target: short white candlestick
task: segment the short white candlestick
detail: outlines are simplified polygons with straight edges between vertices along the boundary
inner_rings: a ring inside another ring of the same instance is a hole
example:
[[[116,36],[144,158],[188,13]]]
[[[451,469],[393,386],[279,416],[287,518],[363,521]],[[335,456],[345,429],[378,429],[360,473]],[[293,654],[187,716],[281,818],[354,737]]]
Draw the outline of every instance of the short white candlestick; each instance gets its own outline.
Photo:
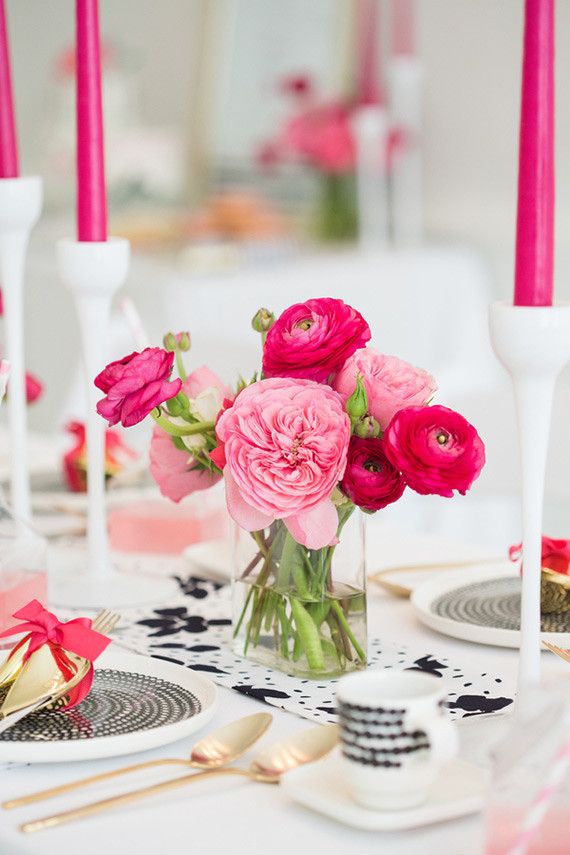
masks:
[[[389,129],[388,116],[385,108],[381,105],[371,105],[359,106],[354,115],[353,126],[356,142],[356,178],[358,231],[360,246],[366,250],[386,247],[389,237],[388,189],[387,176],[387,145]]]
[[[86,387],[87,413],[86,424],[88,501],[87,540],[87,567],[71,576],[63,575],[52,580],[51,598],[58,605],[87,608],[132,606],[163,600],[176,592],[176,584],[169,579],[154,579],[114,572],[109,555],[107,531],[105,485],[105,422],[96,410],[97,401],[104,395],[94,386],[94,378],[104,368],[107,358],[107,335],[113,296],[126,280],[129,267],[130,248],[128,241],[120,238],[111,238],[105,242],[80,242],[68,239],[60,240],[57,245],[57,258],[61,279],[74,298],[81,333]]]
[[[491,307],[490,318],[491,340],[496,354],[510,374],[513,383],[518,424],[522,485],[522,521],[523,563],[519,671],[519,690],[540,681],[541,632],[540,591],[542,522],[545,476],[553,397],[556,380],[561,371],[570,360],[570,303],[548,307],[524,307],[495,302]]]
[[[26,521],[31,519],[30,487],[27,456],[27,427],[24,334],[24,276],[26,255],[30,234],[40,215],[42,203],[42,180],[36,176],[0,179],[0,275],[4,307],[6,346],[6,355],[11,365],[8,395],[8,412],[10,439],[11,477],[11,505],[16,518]]]

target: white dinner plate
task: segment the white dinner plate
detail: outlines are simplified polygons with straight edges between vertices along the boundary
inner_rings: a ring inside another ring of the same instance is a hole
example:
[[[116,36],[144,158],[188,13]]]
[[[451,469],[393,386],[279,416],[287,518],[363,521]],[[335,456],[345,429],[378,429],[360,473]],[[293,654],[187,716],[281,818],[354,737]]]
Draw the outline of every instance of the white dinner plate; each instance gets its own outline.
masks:
[[[445,766],[424,803],[416,807],[408,809],[384,811],[364,808],[352,800],[342,766],[342,760],[339,750],[316,763],[310,764],[289,772],[282,778],[281,787],[293,800],[334,820],[359,829],[374,831],[395,831],[404,830],[448,820],[480,811],[484,803],[488,781],[488,772],[474,764],[458,759],[452,761]]]
[[[114,651],[111,646],[96,662],[93,688],[87,698],[77,707],[67,712],[40,711],[25,718],[0,735],[0,762],[66,762],[118,756],[156,748],[183,738],[205,726],[212,718],[217,706],[217,688],[210,680],[188,668],[154,658]]]
[[[419,619],[429,627],[446,635],[477,643],[517,649],[520,645],[519,617],[520,613],[520,577],[518,565],[501,562],[496,564],[488,564],[445,572],[435,575],[415,588],[411,596],[411,603]],[[570,613],[555,615],[542,615],[542,639],[564,647],[570,647]]]

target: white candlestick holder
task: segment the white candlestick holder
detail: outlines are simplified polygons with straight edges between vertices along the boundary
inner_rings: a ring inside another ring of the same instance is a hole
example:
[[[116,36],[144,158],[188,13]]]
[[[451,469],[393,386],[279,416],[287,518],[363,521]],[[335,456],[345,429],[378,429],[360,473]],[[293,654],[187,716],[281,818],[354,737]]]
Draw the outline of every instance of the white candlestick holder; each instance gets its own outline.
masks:
[[[355,112],[353,125],[356,141],[356,183],[359,244],[367,250],[387,247],[389,236],[388,188],[387,173],[387,145],[389,129],[388,115],[384,107],[373,104],[360,106]]]
[[[396,247],[406,247],[419,245],[423,238],[422,183],[422,152],[421,147],[422,113],[423,68],[421,63],[415,56],[401,55],[393,58],[390,64],[389,73],[391,116],[393,127],[402,133],[401,147],[395,152],[390,178],[391,223],[393,240]]]
[[[106,342],[113,296],[126,280],[129,266],[130,249],[128,241],[120,238],[111,238],[105,242],[80,242],[68,239],[60,240],[57,245],[57,260],[61,279],[73,297],[79,322],[82,343],[86,390],[87,411],[86,424],[88,497],[87,550],[85,566],[76,568],[71,575],[65,571],[50,578],[51,598],[58,605],[87,608],[135,606],[164,600],[176,593],[176,584],[171,580],[115,572],[110,559],[107,532],[105,485],[105,421],[96,411],[97,402],[103,395],[94,385],[95,376],[105,367],[107,359]]]
[[[3,297],[6,341],[6,355],[11,365],[8,398],[8,411],[10,442],[11,476],[11,507],[16,518],[25,521],[31,521],[30,487],[27,457],[27,427],[24,334],[24,276],[26,255],[30,234],[40,215],[42,204],[42,180],[36,176],[0,178],[0,277]]]
[[[542,522],[545,476],[553,397],[556,380],[563,367],[570,361],[570,304],[561,304],[550,307],[524,307],[498,302],[491,305],[490,318],[491,339],[496,355],[512,377],[517,415],[522,484],[522,525],[523,559],[519,671],[518,679],[519,689],[540,682],[541,631],[540,594]]]

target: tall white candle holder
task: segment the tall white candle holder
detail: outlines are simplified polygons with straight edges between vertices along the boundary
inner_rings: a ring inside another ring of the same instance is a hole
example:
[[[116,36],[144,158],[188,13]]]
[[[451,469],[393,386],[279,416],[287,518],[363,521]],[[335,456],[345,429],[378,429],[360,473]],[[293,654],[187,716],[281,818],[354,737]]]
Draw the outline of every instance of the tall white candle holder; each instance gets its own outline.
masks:
[[[359,244],[367,250],[387,247],[389,236],[388,186],[387,171],[387,147],[389,128],[387,110],[381,105],[361,105],[355,112],[353,126],[356,142],[356,183]]]
[[[120,238],[111,238],[105,242],[80,242],[69,239],[60,240],[57,245],[57,260],[61,279],[74,298],[81,333],[86,389],[87,413],[86,422],[88,493],[87,554],[84,567],[75,567],[72,574],[66,571],[55,574],[50,579],[50,598],[58,605],[87,608],[135,606],[164,600],[176,593],[176,585],[171,579],[159,579],[117,572],[113,569],[109,554],[107,531],[104,464],[105,456],[105,423],[95,410],[101,394],[92,381],[105,365],[107,358],[106,342],[113,296],[126,280],[129,266],[130,249],[128,241]]]
[[[541,633],[540,628],[540,588],[542,523],[545,475],[554,388],[559,373],[570,360],[570,304],[560,304],[550,307],[524,307],[498,302],[491,305],[490,318],[491,339],[496,355],[510,374],[513,383],[518,424],[522,485],[522,523],[523,561],[519,671],[518,679],[519,689],[540,682]]]
[[[30,234],[40,215],[42,204],[42,180],[36,176],[0,178],[0,275],[4,307],[6,346],[6,355],[11,365],[8,398],[11,470],[11,506],[16,518],[28,522],[31,518],[30,485],[27,458],[27,425],[24,338],[24,276],[26,255]]]
[[[402,148],[396,152],[390,178],[391,182],[390,190],[391,229],[395,247],[417,246],[423,239],[422,162],[421,137],[422,111],[423,71],[422,63],[414,56],[400,55],[394,57],[390,64],[388,75],[390,90],[391,119],[394,128],[400,129],[403,135]]]

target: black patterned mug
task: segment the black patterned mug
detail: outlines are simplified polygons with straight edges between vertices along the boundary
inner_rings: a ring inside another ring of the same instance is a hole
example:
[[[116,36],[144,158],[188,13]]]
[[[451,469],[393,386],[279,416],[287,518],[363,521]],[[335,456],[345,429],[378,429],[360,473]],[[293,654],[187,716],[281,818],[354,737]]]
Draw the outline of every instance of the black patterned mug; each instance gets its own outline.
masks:
[[[371,670],[345,676],[339,683],[336,700],[339,715],[343,765],[351,794],[356,802],[371,809],[390,810],[414,807],[424,801],[443,766],[456,755],[458,747],[456,728],[446,713],[445,693],[439,677],[408,671],[380,672]]]

